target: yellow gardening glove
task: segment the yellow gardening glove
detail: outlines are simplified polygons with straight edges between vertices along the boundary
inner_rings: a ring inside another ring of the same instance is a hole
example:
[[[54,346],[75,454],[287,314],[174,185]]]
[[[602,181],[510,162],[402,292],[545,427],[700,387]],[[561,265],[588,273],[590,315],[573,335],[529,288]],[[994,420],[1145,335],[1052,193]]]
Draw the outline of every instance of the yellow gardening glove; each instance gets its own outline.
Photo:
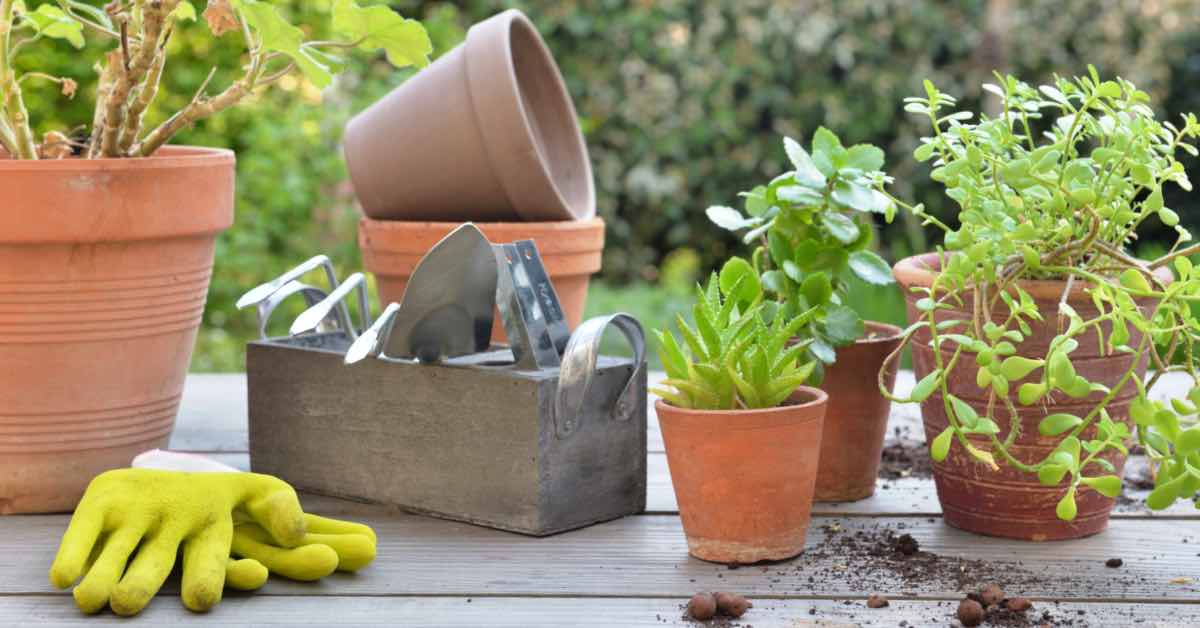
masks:
[[[307,532],[299,545],[293,548],[280,547],[263,527],[254,522],[238,523],[235,527],[231,554],[244,558],[238,564],[249,560],[259,563],[272,573],[295,580],[308,581],[324,577],[336,570],[354,572],[368,565],[376,555],[376,534],[366,525],[327,518],[305,513],[304,519]]]
[[[192,611],[206,611],[220,601],[228,570],[240,577],[255,577],[263,572],[247,561],[240,566],[230,564],[230,550],[234,532],[234,517],[258,524],[278,547],[296,547],[305,541],[305,522],[296,493],[286,482],[270,476],[250,473],[193,473],[144,469],[121,469],[106,472],[93,479],[73,516],[50,571],[50,581],[59,588],[68,588],[82,576],[74,591],[75,602],[84,613],[96,613],[108,604],[117,615],[134,615],[144,608],[169,576],[181,547],[183,559],[182,601]]]

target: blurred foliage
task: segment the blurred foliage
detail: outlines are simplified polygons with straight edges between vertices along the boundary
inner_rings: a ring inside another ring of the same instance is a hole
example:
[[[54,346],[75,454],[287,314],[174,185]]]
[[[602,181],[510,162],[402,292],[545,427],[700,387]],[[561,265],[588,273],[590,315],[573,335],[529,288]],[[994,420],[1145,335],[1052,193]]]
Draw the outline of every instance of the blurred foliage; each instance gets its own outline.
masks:
[[[440,55],[462,40],[468,25],[507,7],[521,8],[538,24],[563,70],[587,135],[597,181],[599,207],[609,226],[604,277],[651,309],[672,307],[655,297],[635,298],[631,280],[657,281],[663,256],[685,246],[703,274],[741,247],[735,237],[709,224],[703,208],[733,202],[733,194],[785,168],[777,136],[808,137],[823,123],[849,143],[871,142],[888,151],[887,170],[897,178],[893,193],[950,216],[946,200],[911,156],[923,122],[900,111],[901,98],[921,92],[920,80],[927,77],[960,98],[963,109],[979,108],[980,86],[995,68],[1039,81],[1054,73],[1081,74],[1090,61],[1106,75],[1122,75],[1152,93],[1163,112],[1200,111],[1200,3],[1186,0],[648,0],[429,1],[401,0],[388,3],[406,16],[422,18]],[[221,238],[205,325],[193,369],[241,369],[241,345],[255,328],[252,312],[235,312],[232,303],[241,291],[320,251],[332,255],[343,275],[360,266],[355,239],[356,208],[346,183],[339,142],[344,121],[411,74],[391,70],[383,60],[360,57],[324,94],[294,80],[179,136],[176,142],[231,147],[239,153],[237,225]],[[65,101],[49,83],[30,87],[29,101],[40,130],[69,127],[91,120],[92,64],[101,46],[92,40],[83,55],[60,43],[39,42],[22,53],[22,66],[74,77],[82,87],[75,101]],[[215,42],[201,24],[189,24],[174,35],[162,102],[151,114],[151,124],[191,96],[213,65],[220,68],[212,88],[221,89],[236,75],[242,43],[231,34]],[[891,261],[929,245],[919,226],[900,220],[880,232],[881,253]],[[294,12],[293,22],[326,28],[328,1],[276,0]],[[1194,231],[1200,228],[1194,202],[1167,199]],[[593,293],[596,305],[614,295],[611,309],[620,309],[620,290]],[[897,299],[871,294],[860,299],[871,306]],[[893,307],[874,317],[903,318]]]

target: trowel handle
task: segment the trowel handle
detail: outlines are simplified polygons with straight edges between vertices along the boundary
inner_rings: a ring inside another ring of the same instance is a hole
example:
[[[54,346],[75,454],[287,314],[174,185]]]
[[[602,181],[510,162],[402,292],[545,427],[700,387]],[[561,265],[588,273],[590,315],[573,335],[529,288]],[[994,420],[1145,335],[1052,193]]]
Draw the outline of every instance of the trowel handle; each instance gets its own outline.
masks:
[[[629,379],[618,397],[611,414],[615,420],[622,421],[630,419],[644,399],[645,393],[639,385],[645,360],[645,337],[641,324],[630,314],[618,313],[612,315],[593,318],[583,322],[571,335],[563,354],[555,403],[555,421],[556,433],[559,438],[565,438],[576,430],[582,417],[583,406],[597,368],[602,338],[610,324],[621,332],[634,350],[633,369]]]
[[[259,328],[260,338],[265,340],[269,337],[268,326],[271,317],[278,305],[288,298],[298,293],[304,297],[307,306],[311,307],[322,301],[328,296],[326,292],[313,286],[296,281],[290,281],[272,293],[265,299],[258,302],[256,306]],[[328,316],[318,325],[318,331],[324,332],[331,331],[340,325],[334,316]]]

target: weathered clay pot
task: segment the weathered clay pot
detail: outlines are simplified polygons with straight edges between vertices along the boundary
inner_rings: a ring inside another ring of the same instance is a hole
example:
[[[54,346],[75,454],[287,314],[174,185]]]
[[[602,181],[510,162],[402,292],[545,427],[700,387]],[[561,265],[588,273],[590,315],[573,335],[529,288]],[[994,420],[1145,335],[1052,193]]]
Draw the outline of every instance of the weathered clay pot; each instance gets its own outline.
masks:
[[[838,349],[836,363],[825,368],[825,377],[820,387],[829,395],[821,445],[821,453],[815,492],[817,502],[833,502],[854,501],[868,497],[874,494],[891,404],[879,391],[877,377],[886,357],[899,346],[901,329],[893,325],[868,321],[864,338]],[[893,360],[885,376],[885,383],[890,390],[895,384],[898,362]]]
[[[604,238],[604,221],[598,217],[583,221],[528,222],[524,223],[475,223],[492,243],[504,243],[526,239],[534,240],[572,329],[582,321],[590,276],[600,270]],[[420,259],[439,241],[460,224],[377,220],[365,217],[359,222],[359,243],[367,270],[374,274],[382,303],[400,302],[409,278]],[[505,342],[506,336],[498,316],[493,325],[492,338],[494,342]]]
[[[595,215],[595,195],[590,163],[575,111],[557,66],[533,24],[517,10],[507,10],[471,27],[463,44],[447,53],[350,121],[345,132],[344,149],[351,180],[366,215],[378,219],[446,221],[526,221],[585,220]]]
[[[1002,464],[999,471],[994,471],[976,461],[956,443],[944,463],[934,463],[934,477],[945,522],[955,527],[986,535],[1037,541],[1078,538],[1105,530],[1114,501],[1084,486],[1079,490],[1077,519],[1068,522],[1057,519],[1054,508],[1063,495],[1063,487],[1044,487],[1035,476]],[[1079,414],[1092,408],[1104,396],[1098,392],[1083,399],[1073,399],[1057,391],[1035,406],[1022,406],[1015,399],[1021,381],[1011,383],[1011,394],[1021,419],[1021,433],[1010,450],[1019,461],[1039,462],[1057,446],[1060,438],[1040,436],[1038,425],[1049,414],[1064,412]],[[1042,359],[1058,328],[1057,306],[1066,284],[1062,281],[1040,280],[1022,282],[1021,286],[1035,299],[1045,321],[1030,321],[1033,333],[1017,346],[1017,355]],[[1114,387],[1135,357],[1124,353],[1102,356],[1095,334],[1078,336],[1079,348],[1070,355],[1078,373],[1091,381]],[[894,275],[905,288],[909,320],[916,320],[915,302],[923,295],[912,293],[910,287],[929,287],[935,279],[940,262],[936,252],[904,259],[894,266]],[[974,360],[961,360],[948,379],[949,390],[985,416],[987,396],[975,383],[977,370]],[[938,392],[921,404],[927,443],[949,426],[941,396]],[[928,330],[917,332],[912,347],[914,369],[918,380],[934,369]],[[1098,315],[1085,290],[1087,284],[1076,282],[1067,302],[1086,319]],[[1134,392],[1131,384],[1106,408],[1114,420],[1131,424],[1128,411]],[[972,318],[970,309],[960,310],[939,310],[938,320]],[[1105,455],[1120,477],[1126,457],[1110,451]],[[1143,375],[1146,367],[1144,357],[1139,355],[1138,377]],[[1007,420],[999,420],[1002,438],[1007,434]],[[978,435],[970,437],[983,448],[986,440]],[[1082,432],[1081,438],[1093,438],[1094,428]],[[949,343],[943,350],[947,360],[952,353]],[[1106,339],[1112,329],[1105,324],[1103,334]],[[1131,328],[1134,344],[1141,336]],[[1141,305],[1149,311],[1153,304],[1145,301]],[[1169,281],[1169,270],[1162,276]]]
[[[168,146],[151,158],[42,161],[0,160],[0,364],[0,513],[70,511],[93,476],[112,468],[127,466],[136,453],[165,446],[172,430],[211,275],[216,235],[233,223],[235,157],[230,151]]]
[[[791,404],[765,410],[701,411],[678,408],[658,399],[655,405],[663,436],[669,467],[690,554],[706,561],[743,564],[789,558],[802,552],[811,515],[822,428],[828,397],[823,391],[802,386],[792,397]]]

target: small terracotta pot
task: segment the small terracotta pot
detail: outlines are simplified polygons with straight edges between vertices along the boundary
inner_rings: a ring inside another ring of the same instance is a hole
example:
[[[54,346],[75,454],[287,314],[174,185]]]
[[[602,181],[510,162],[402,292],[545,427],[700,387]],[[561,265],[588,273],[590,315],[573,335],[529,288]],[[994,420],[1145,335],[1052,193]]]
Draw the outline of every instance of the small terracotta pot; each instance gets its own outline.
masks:
[[[604,221],[598,217],[583,221],[568,221],[513,223],[475,223],[492,243],[504,243],[526,239],[534,240],[572,329],[582,321],[590,276],[600,270],[604,243]],[[382,303],[400,302],[409,278],[420,259],[439,241],[461,224],[372,220],[364,216],[359,222],[359,243],[367,270],[374,274]],[[504,343],[507,337],[498,316],[493,324],[492,341]]]
[[[821,387],[829,396],[821,444],[821,453],[815,492],[817,502],[839,502],[861,500],[874,494],[891,404],[879,391],[878,375],[886,357],[896,349],[901,339],[901,328],[869,320],[866,324],[866,336],[854,343],[837,349],[836,362],[826,368]],[[892,360],[885,375],[885,383],[889,390],[894,386],[899,360]]]
[[[345,131],[344,149],[351,180],[366,215],[378,219],[446,221],[527,221],[584,220],[595,216],[595,194],[590,162],[574,108],[556,64],[533,24],[517,10],[507,10],[471,27],[464,43],[447,53],[350,121]]]
[[[818,389],[802,387],[792,397],[789,405],[760,410],[724,411],[700,411],[679,408],[658,400],[655,407],[662,431],[669,467],[690,554],[706,561],[743,564],[789,558],[802,552],[810,520],[827,395]]]
[[[956,443],[945,461],[934,464],[934,478],[945,521],[952,526],[986,535],[1037,541],[1079,538],[1105,530],[1115,501],[1085,487],[1079,488],[1077,518],[1070,522],[1059,520],[1054,512],[1065,487],[1044,487],[1033,474],[1023,473],[1002,463],[998,472],[979,464]],[[1047,415],[1062,412],[1078,414],[1092,408],[1104,396],[1097,392],[1083,399],[1073,399],[1059,392],[1048,395],[1039,405],[1021,406],[1016,399],[1021,382],[1011,382],[1011,397],[1021,419],[1021,432],[1010,450],[1016,459],[1031,463],[1044,459],[1061,441],[1058,437],[1041,437],[1037,426]],[[1021,287],[1034,298],[1044,321],[1029,321],[1033,333],[1017,346],[1017,355],[1035,359],[1044,358],[1049,344],[1058,332],[1058,305],[1066,284],[1062,280],[1021,281]],[[1079,347],[1070,355],[1079,375],[1113,388],[1135,359],[1139,359],[1136,376],[1143,377],[1146,367],[1145,357],[1121,353],[1104,355],[1094,333],[1078,337]],[[915,304],[922,295],[911,292],[910,287],[931,287],[941,263],[936,252],[903,259],[894,266],[894,275],[905,289],[909,320],[918,320]],[[973,360],[960,361],[946,381],[951,393],[967,402],[982,416],[986,415],[987,394],[975,385],[978,367]],[[927,443],[949,426],[941,395],[937,392],[921,404]],[[918,380],[934,369],[934,355],[927,329],[917,332],[911,344],[915,374]],[[1086,291],[1087,283],[1076,282],[1067,301],[1085,319],[1099,315]],[[1128,409],[1134,396],[1131,384],[1106,407],[1112,418],[1132,426]],[[937,320],[972,319],[970,306],[962,310],[938,310]],[[1126,457],[1110,450],[1104,456],[1115,468],[1115,474],[1121,476]],[[968,437],[986,451],[987,440],[979,436]],[[1147,313],[1153,308],[1153,300],[1142,300],[1138,303]],[[1093,426],[1080,435],[1082,440],[1096,437]],[[1002,440],[1007,434],[1007,420],[999,420]],[[1169,269],[1160,269],[1159,274],[1166,282],[1171,280]],[[1133,345],[1140,341],[1140,333],[1130,328]],[[948,343],[942,351],[947,361],[953,351]],[[1112,326],[1102,325],[1102,334],[1107,339]],[[969,295],[963,300],[970,305]]]
[[[231,151],[168,146],[150,158],[41,161],[0,160],[0,351],[0,513],[71,511],[92,477],[106,470],[128,465],[136,453],[166,445],[173,426],[212,271],[216,235],[233,224],[235,158]]]

